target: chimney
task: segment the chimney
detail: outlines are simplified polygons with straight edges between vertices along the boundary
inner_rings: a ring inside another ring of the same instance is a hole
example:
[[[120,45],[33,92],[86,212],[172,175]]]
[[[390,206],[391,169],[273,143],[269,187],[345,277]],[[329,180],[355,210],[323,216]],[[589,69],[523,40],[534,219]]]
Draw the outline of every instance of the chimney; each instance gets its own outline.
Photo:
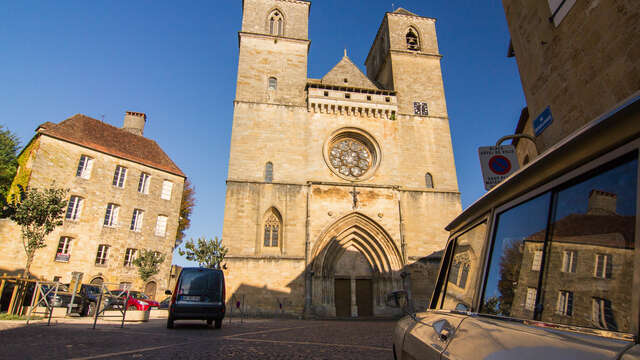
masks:
[[[591,215],[609,215],[616,214],[617,202],[617,196],[616,194],[594,189],[590,192],[587,213]]]
[[[122,129],[136,135],[143,136],[144,127],[146,122],[146,114],[137,112],[130,111],[126,111],[126,112]]]

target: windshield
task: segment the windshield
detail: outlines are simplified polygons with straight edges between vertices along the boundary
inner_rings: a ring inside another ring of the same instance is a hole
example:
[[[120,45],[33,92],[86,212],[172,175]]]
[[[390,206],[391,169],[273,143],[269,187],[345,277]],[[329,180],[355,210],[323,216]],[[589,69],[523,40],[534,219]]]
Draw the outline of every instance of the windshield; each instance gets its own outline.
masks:
[[[136,299],[150,299],[145,294],[137,291],[132,291],[131,293],[130,291],[130,296]]]

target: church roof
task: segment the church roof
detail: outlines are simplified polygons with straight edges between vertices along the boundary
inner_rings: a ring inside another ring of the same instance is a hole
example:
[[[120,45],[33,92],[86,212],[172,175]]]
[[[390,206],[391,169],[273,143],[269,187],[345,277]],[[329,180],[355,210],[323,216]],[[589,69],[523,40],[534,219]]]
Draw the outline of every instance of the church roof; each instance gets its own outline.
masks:
[[[77,114],[57,124],[46,122],[38,127],[38,133],[79,145],[101,152],[145,165],[180,176],[185,177],[184,174],[155,141],[129,132],[81,114]]]
[[[397,8],[393,13],[397,14],[413,16],[419,16],[403,8]]]
[[[321,83],[327,85],[355,87],[369,89],[379,89],[376,85],[364,75],[360,69],[350,60],[345,51],[345,55],[337,65],[336,65],[321,79]]]

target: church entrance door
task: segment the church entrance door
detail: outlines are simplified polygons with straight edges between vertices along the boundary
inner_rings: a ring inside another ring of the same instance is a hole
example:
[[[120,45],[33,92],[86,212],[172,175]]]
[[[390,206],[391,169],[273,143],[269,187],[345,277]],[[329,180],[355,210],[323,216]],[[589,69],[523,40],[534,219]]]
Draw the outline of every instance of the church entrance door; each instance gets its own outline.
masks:
[[[372,279],[356,279],[356,301],[358,312],[358,317],[369,317],[373,316],[373,298]]]
[[[335,297],[336,317],[351,317],[351,283],[350,279],[335,279]]]

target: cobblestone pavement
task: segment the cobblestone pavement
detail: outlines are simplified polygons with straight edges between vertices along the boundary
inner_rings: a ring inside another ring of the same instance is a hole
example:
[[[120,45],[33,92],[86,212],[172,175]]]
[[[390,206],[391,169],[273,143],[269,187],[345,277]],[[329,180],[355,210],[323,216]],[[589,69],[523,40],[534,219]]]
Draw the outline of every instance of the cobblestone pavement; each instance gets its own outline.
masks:
[[[222,329],[216,330],[199,321],[177,322],[174,330],[166,329],[166,319],[153,319],[146,323],[138,324],[126,324],[122,330],[116,323],[99,323],[94,331],[88,321],[66,321],[48,327],[45,322],[26,326],[22,323],[0,322],[0,359],[392,359],[392,332],[395,321],[347,321],[329,320],[325,321],[303,320],[248,320],[242,323],[234,318],[231,324],[225,319]]]

